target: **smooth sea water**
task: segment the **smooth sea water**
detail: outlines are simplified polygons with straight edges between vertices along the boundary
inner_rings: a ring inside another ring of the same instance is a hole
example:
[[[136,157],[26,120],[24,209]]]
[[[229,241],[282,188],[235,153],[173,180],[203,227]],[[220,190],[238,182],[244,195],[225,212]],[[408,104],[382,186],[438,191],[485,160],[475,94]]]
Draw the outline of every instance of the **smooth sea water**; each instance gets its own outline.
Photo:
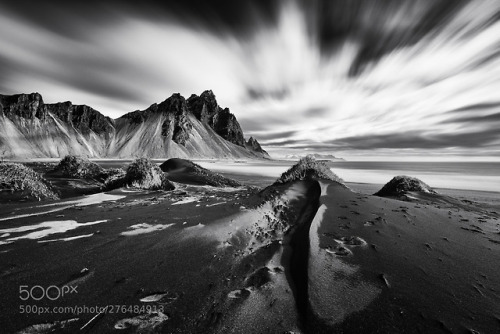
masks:
[[[406,175],[416,177],[434,188],[470,190],[500,192],[500,162],[378,162],[380,161],[372,162],[367,161],[361,162],[353,162],[344,161],[332,163],[332,170],[342,177],[348,182],[352,182],[376,184],[385,184],[393,177],[397,175]]]
[[[383,185],[397,175],[406,175],[419,178],[433,188],[495,192],[500,192],[500,162],[400,162],[360,161],[354,162],[341,161],[329,163],[333,172],[349,183],[356,183],[376,185]],[[261,176],[267,180],[277,178],[292,165],[294,161],[255,161],[239,163],[218,161],[214,162],[196,161],[204,167],[222,173],[255,176]]]
[[[500,162],[393,162],[371,161],[338,161],[329,163],[333,172],[348,183],[359,184],[366,184],[365,188],[375,189],[391,180],[394,176],[401,175],[416,177],[434,188],[457,190],[468,190],[500,193]],[[262,186],[269,185],[297,161],[238,161],[212,160],[193,160],[198,164],[214,171],[230,175],[238,175],[240,179],[254,185]],[[93,160],[106,168],[115,167],[126,167],[132,160],[97,159]],[[153,159],[159,164],[165,161],[164,159]]]

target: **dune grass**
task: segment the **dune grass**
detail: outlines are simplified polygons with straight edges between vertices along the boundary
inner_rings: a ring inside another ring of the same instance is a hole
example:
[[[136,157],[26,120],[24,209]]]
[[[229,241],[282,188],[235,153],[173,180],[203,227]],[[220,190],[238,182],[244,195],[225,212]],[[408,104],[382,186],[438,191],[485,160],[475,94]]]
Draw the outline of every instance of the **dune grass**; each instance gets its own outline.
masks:
[[[390,180],[388,183],[384,185],[382,189],[378,191],[375,195],[380,196],[399,196],[403,195],[408,192],[420,192],[436,194],[436,192],[428,185],[419,179],[417,178],[404,175],[399,175]]]
[[[195,181],[201,184],[217,187],[239,187],[243,185],[239,182],[205,168],[187,159],[172,158],[160,165],[161,169],[168,174],[171,180],[176,181],[181,179]],[[177,181],[182,183],[184,181]]]
[[[123,174],[118,174],[111,177],[106,181],[106,189],[112,189],[125,186],[149,190],[172,190],[176,187],[167,179],[167,175],[163,172],[157,164],[153,163],[150,159],[144,158],[140,158],[133,161],[127,168],[126,172]]]
[[[100,178],[104,171],[99,165],[85,158],[72,155],[68,155],[63,158],[55,168],[55,170],[61,172],[63,176],[77,178]]]
[[[29,198],[33,198],[38,200],[49,199],[59,199],[58,195],[52,190],[51,184],[39,174],[32,169],[20,163],[0,163],[0,190],[7,190],[18,195]]]
[[[317,161],[313,156],[307,156],[301,159],[300,159],[298,163],[294,165],[282,174],[274,184],[282,184],[290,182],[312,178],[329,180],[337,182],[344,185],[344,181],[334,173],[330,169],[326,163],[321,161]]]

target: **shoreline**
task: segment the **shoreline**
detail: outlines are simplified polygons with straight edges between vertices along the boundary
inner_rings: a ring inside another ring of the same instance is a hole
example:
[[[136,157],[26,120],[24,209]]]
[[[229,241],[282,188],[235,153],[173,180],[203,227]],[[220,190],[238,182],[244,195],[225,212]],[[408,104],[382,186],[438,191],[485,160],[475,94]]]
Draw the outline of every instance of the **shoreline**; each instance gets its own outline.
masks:
[[[373,170],[369,165],[372,161],[352,162],[356,164],[363,164],[367,165],[361,169],[340,168],[341,165],[352,163],[349,161],[335,161],[329,164],[333,172],[337,174],[356,190],[366,194],[372,194],[379,190],[391,178],[397,175],[407,175],[416,177],[423,180],[440,193],[452,196],[490,198],[494,204],[500,201],[500,175],[496,176],[494,171],[488,175],[470,175],[451,172],[447,174],[442,172],[437,173],[430,171],[426,172],[427,175],[422,176],[422,171],[398,170]],[[235,178],[243,182],[251,181],[249,185],[264,187],[270,185],[284,171],[292,165],[294,161],[276,160],[248,160],[200,159],[192,160],[204,167],[229,177]],[[131,158],[117,159],[99,158],[90,160],[103,165],[104,168],[117,167],[122,167],[135,159]],[[25,159],[3,160],[7,162],[15,162],[28,164],[33,163],[58,163],[60,158],[40,158],[38,159]],[[449,182],[463,181],[455,186],[444,186],[437,185],[432,181],[449,178]],[[156,163],[161,163],[166,159],[160,158],[151,160]],[[484,180],[488,178],[488,182],[482,182],[479,186],[475,179]],[[465,163],[473,165],[486,163],[471,161]],[[367,178],[377,179],[372,182],[365,182]],[[390,176],[384,177],[382,181],[381,172]],[[450,164],[454,162],[443,161],[442,163]],[[352,180],[357,176],[362,180]],[[471,188],[463,186],[471,183]],[[494,186],[498,178],[498,187]],[[426,164],[422,163],[420,169]],[[374,162],[380,164],[380,160]],[[483,189],[486,185],[489,189]]]

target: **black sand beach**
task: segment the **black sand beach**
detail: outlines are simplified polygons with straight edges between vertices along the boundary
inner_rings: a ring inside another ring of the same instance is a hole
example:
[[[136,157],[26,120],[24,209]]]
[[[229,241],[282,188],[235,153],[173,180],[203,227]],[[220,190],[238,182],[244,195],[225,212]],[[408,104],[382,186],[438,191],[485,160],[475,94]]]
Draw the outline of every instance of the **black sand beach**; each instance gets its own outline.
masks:
[[[1,207],[0,250],[2,297],[0,323],[6,333],[84,332],[193,333],[332,333],[463,333],[468,332],[493,333],[500,330],[500,281],[497,277],[497,264],[500,260],[500,217],[498,207],[458,200],[444,195],[428,196],[416,194],[406,201],[358,193],[333,181],[310,179],[265,188],[219,188],[207,186],[178,184],[175,191],[151,191],[122,188],[100,195],[86,196],[88,205],[74,200],[82,196],[47,202],[4,203]],[[62,233],[44,234],[48,226],[75,225]],[[65,286],[75,287],[74,294],[57,295]],[[24,302],[22,291],[33,289]],[[22,228],[43,223],[38,228]]]

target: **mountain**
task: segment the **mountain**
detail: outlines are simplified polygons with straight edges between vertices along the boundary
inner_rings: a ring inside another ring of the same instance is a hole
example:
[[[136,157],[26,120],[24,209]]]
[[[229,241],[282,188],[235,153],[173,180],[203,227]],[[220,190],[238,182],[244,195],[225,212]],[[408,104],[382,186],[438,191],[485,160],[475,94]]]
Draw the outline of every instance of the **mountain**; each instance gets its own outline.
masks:
[[[114,120],[85,105],[73,105],[70,101],[46,105],[39,93],[10,95],[0,95],[0,155],[6,158],[55,158],[70,154],[96,158],[125,158],[140,157],[163,158],[270,158],[255,139],[251,138],[245,142],[243,132],[236,118],[227,108],[223,109],[218,104],[212,91],[205,91],[199,96],[193,94],[188,100],[176,93],[159,104],[154,104],[142,111],[133,111]]]
[[[287,155],[285,156],[285,160],[299,160],[307,156],[307,157],[311,157],[316,159],[319,160],[341,161],[343,161],[345,159],[336,157],[334,155],[328,154],[320,154],[314,153],[316,154],[310,154],[302,156],[296,155]]]

